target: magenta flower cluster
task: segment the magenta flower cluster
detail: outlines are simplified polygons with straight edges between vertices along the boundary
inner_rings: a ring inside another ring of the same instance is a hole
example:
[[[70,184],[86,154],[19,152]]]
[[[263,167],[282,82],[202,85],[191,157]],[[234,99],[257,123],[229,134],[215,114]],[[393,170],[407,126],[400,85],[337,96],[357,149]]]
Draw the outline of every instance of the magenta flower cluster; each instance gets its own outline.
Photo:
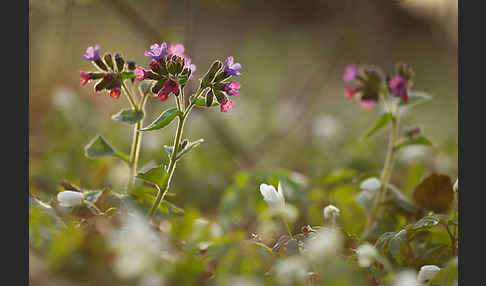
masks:
[[[359,96],[360,105],[362,108],[369,109],[373,109],[376,105],[379,99],[379,94],[390,94],[401,99],[401,101],[406,102],[408,101],[408,91],[412,84],[413,70],[402,63],[398,63],[396,70],[396,75],[384,77],[381,70],[378,68],[370,66],[365,66],[359,69],[354,65],[347,65],[341,79],[351,85],[344,88],[344,96],[349,100]]]

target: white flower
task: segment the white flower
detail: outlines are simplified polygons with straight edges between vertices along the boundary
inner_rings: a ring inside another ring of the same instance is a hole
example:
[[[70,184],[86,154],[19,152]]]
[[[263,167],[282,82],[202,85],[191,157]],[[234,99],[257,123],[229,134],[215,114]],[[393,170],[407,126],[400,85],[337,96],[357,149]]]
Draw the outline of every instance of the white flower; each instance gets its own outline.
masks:
[[[424,283],[431,279],[441,270],[438,266],[434,265],[425,265],[420,268],[420,270],[417,279],[419,282]]]
[[[262,184],[260,186],[260,191],[265,201],[270,207],[277,208],[283,208],[285,205],[285,200],[281,183],[279,181],[278,186],[278,193],[276,190],[272,185]]]
[[[377,250],[370,244],[366,243],[358,247],[357,251],[358,257],[358,263],[360,267],[367,267],[371,266],[371,264],[376,258],[378,254]]]
[[[57,199],[62,207],[71,207],[75,206],[80,205],[83,203],[84,197],[82,193],[73,191],[62,191],[57,194]]]
[[[456,181],[453,186],[453,190],[454,192],[458,192],[458,187],[459,189],[458,183],[458,179],[456,179]]]
[[[312,259],[318,260],[324,258],[325,256],[337,253],[342,247],[342,238],[340,232],[336,228],[332,227],[333,228],[325,227],[321,227],[315,236],[309,239],[308,246],[306,250],[306,254]]]
[[[325,207],[323,211],[324,215],[324,217],[326,220],[332,218],[336,218],[334,217],[340,216],[340,210],[336,207],[333,205],[329,205]]]
[[[417,280],[416,276],[416,272],[412,270],[404,270],[397,274],[394,280],[393,285],[394,286],[420,286],[420,284]]]
[[[365,180],[360,184],[360,188],[367,191],[374,191],[378,190],[381,186],[381,184],[380,180],[375,177],[372,177]]]
[[[307,266],[305,262],[302,258],[295,256],[286,259],[278,262],[275,267],[275,272],[278,280],[280,284],[287,285],[293,285],[294,282],[301,282],[305,280],[307,272]]]

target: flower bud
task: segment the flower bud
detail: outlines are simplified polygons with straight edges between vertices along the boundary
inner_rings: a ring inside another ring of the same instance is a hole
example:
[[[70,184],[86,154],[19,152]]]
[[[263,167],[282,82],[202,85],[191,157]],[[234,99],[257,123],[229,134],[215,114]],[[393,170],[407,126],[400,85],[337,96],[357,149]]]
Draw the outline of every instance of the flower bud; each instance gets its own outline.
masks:
[[[149,65],[152,71],[156,73],[159,73],[161,69],[161,68],[158,62],[154,61],[151,61]]]
[[[178,57],[176,60],[176,74],[180,74],[182,71],[185,65],[185,61],[182,57]]]
[[[214,96],[213,90],[211,89],[206,95],[206,100],[205,102],[207,107],[210,107],[211,106],[213,102]]]
[[[108,87],[108,86],[111,82],[113,78],[112,74],[108,73],[106,74],[105,74],[102,80],[98,82],[95,86],[95,91],[100,91]]]
[[[376,191],[381,187],[381,183],[380,180],[374,177],[364,180],[360,185],[360,187],[362,190],[369,191]]]
[[[323,210],[324,217],[325,219],[329,219],[334,218],[340,216],[340,210],[336,207],[333,205],[327,205]]]
[[[165,58],[163,58],[159,61],[159,65],[160,69],[158,73],[162,75],[168,75],[169,72],[168,71],[167,64]]]
[[[104,55],[104,61],[108,67],[113,70],[114,66],[113,64],[113,60],[111,54],[108,53]]]
[[[417,279],[419,282],[424,283],[430,280],[435,277],[436,274],[441,270],[438,266],[434,265],[425,265],[420,268],[420,270]]]
[[[177,64],[176,62],[171,60],[167,64],[167,68],[170,73],[175,75],[176,73],[177,75]]]
[[[152,88],[152,93],[154,94],[158,94],[159,92],[162,88],[165,82],[165,80],[159,80],[161,81],[157,81]]]
[[[358,257],[358,263],[360,267],[370,267],[373,261],[377,258],[378,254],[377,250],[370,244],[366,243],[358,247],[357,251]]]
[[[188,144],[188,140],[186,139],[185,139],[181,142],[181,147],[180,145],[181,150],[185,148],[184,147]]]
[[[217,60],[215,61],[214,61],[212,65],[208,71],[203,78],[201,82],[201,87],[204,88],[208,86],[213,81],[215,77],[217,72],[221,69],[222,65],[221,61]]]
[[[117,69],[120,73],[123,70],[125,62],[123,58],[122,58],[120,54],[116,54],[115,56],[115,60],[117,67]]]
[[[57,199],[62,207],[71,207],[75,206],[80,205],[83,203],[84,197],[82,193],[73,191],[62,191],[57,194]]]
[[[106,71],[108,71],[108,69],[106,65],[105,65],[101,59],[98,59],[94,61],[95,66],[96,66],[100,69]]]
[[[127,65],[129,70],[132,71],[136,69],[136,65],[135,61],[127,61]]]
[[[422,126],[418,125],[406,129],[405,132],[404,132],[407,137],[411,139],[419,136],[423,133],[423,129]]]

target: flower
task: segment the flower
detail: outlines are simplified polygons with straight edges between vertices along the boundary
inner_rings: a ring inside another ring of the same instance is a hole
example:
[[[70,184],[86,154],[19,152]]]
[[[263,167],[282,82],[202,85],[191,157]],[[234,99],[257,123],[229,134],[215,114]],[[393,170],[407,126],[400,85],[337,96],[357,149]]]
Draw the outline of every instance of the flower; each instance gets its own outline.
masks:
[[[100,46],[99,45],[95,45],[94,47],[91,46],[86,49],[86,55],[85,53],[82,57],[86,60],[91,61],[98,61],[100,58],[99,54],[100,48]]]
[[[438,266],[434,265],[425,265],[421,267],[417,277],[417,280],[422,283],[424,283],[431,279],[441,270]]]
[[[82,193],[73,191],[62,191],[57,194],[57,199],[59,202],[61,206],[67,207],[71,207],[80,205],[83,203],[84,197]]]
[[[358,257],[358,263],[360,267],[369,267],[378,254],[377,250],[370,244],[366,243],[358,247],[357,251]]]
[[[220,111],[223,112],[227,112],[235,106],[233,101],[229,100],[225,97],[224,98],[226,99],[222,100],[225,103],[221,103],[220,107]]]
[[[454,192],[458,192],[459,187],[458,184],[458,179],[456,179],[456,181],[453,186],[453,190]]]
[[[80,75],[81,79],[80,86],[84,86],[91,78],[91,74],[89,73],[85,73],[87,72],[80,71]]]
[[[372,177],[365,180],[360,184],[360,188],[363,190],[370,191],[376,191],[381,187],[381,183],[380,180],[375,177]]]
[[[357,77],[358,73],[357,69],[355,65],[347,65],[345,68],[345,72],[342,77],[343,81],[346,82],[350,82],[354,81]]]
[[[224,87],[224,91],[229,95],[234,96],[238,96],[239,94],[239,89],[241,86],[241,84],[236,81],[231,81],[231,82],[226,84]]]
[[[280,284],[285,285],[294,285],[295,282],[304,282],[306,278],[307,274],[307,269],[308,267],[304,259],[297,256],[293,256],[288,258],[287,258],[276,263],[275,267],[275,271],[276,277]]]
[[[179,86],[178,82],[172,79],[170,79],[165,82],[163,87],[158,94],[159,99],[162,101],[166,100],[167,99],[169,94],[172,93],[175,95],[178,95],[179,93]]]
[[[240,76],[241,74],[239,71],[242,67],[240,63],[234,63],[234,60],[232,56],[229,56],[225,61],[226,65],[224,70],[226,74],[236,76]]]
[[[148,78],[149,74],[147,71],[145,71],[143,67],[139,66],[138,68],[133,71],[136,76],[136,81],[141,81],[147,78]]]
[[[336,217],[340,215],[340,210],[336,207],[333,205],[327,205],[323,210],[324,215],[325,219],[335,218]]]
[[[370,100],[361,100],[360,102],[360,106],[365,109],[374,109],[374,108],[376,105],[376,101]]]
[[[347,87],[344,90],[344,94],[347,99],[350,100],[352,99],[357,92],[358,91],[357,88]]]
[[[183,57],[185,61],[184,69],[185,68],[189,68],[191,71],[191,73],[195,72],[196,68],[196,65],[192,64],[192,59],[186,55],[183,55]],[[190,80],[192,76],[193,75],[191,75]]]
[[[405,79],[404,80],[401,76],[397,76],[390,80],[388,84],[393,95],[397,97],[401,97],[401,99],[405,102],[409,101],[408,100],[407,83]]]
[[[168,49],[168,58],[171,58],[173,54],[181,57],[184,55],[184,51],[185,51],[184,45],[180,44],[175,44],[175,45],[171,43]]]
[[[392,285],[395,286],[420,286],[420,283],[417,281],[416,276],[416,272],[412,270],[403,270],[396,275]]]
[[[118,99],[120,97],[121,93],[121,88],[118,86],[116,86],[112,88],[110,92],[110,96],[116,99]]]
[[[343,241],[341,233],[334,227],[322,227],[317,231],[316,235],[309,238],[309,242],[305,252],[308,257],[312,260],[318,260],[325,259],[329,255],[333,255],[339,252],[343,245]]]
[[[260,191],[262,195],[264,198],[264,200],[270,207],[275,208],[283,208],[285,205],[285,199],[281,183],[279,181],[278,186],[278,193],[274,186],[265,184],[263,182],[260,186]]]
[[[159,61],[165,56],[167,48],[167,44],[164,42],[159,46],[158,44],[154,44],[150,46],[150,51],[145,51],[145,56],[148,58],[155,59],[153,60]]]

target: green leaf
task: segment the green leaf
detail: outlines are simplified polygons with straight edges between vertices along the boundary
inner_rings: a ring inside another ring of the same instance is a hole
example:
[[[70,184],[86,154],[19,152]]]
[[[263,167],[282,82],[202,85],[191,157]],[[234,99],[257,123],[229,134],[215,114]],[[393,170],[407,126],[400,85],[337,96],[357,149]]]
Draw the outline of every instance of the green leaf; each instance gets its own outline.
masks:
[[[199,145],[203,142],[205,141],[202,138],[192,142],[188,142],[185,147],[181,150],[178,151],[176,156],[176,160],[179,160],[181,157],[183,155]],[[164,148],[167,153],[171,156],[173,152],[173,146],[170,146],[164,145]]]
[[[121,74],[122,80],[130,79],[134,79],[136,78],[136,74],[135,76],[134,72],[130,71],[131,72],[122,72]]]
[[[373,127],[369,129],[370,130],[366,132],[362,139],[366,139],[370,137],[378,131],[382,129],[388,125],[392,121],[393,117],[394,116],[390,113],[385,113],[377,120]]]
[[[388,184],[388,192],[396,204],[399,206],[404,210],[409,213],[415,214],[418,210],[412,201],[405,196],[398,188],[390,184]]]
[[[407,249],[408,249],[406,244],[407,242],[407,232],[406,230],[402,230],[397,233],[390,239],[389,244],[390,252],[395,259],[399,262],[403,261],[404,256],[406,256]]]
[[[194,104],[197,106],[203,107],[207,107],[206,104],[206,99],[201,97],[199,97],[199,98],[195,100]],[[213,101],[210,107],[218,106],[220,104],[216,101]]]
[[[117,153],[116,152],[112,146],[101,136],[98,136],[91,140],[85,148],[85,155],[89,158],[96,158],[113,155]]]
[[[130,124],[135,124],[138,122],[143,119],[144,115],[143,111],[139,110],[135,111],[127,109],[123,109],[118,113],[110,117],[114,120],[124,122]]]
[[[184,115],[183,114],[183,113],[176,108],[172,108],[165,111],[154,121],[148,126],[140,130],[141,131],[149,131],[158,130],[167,126],[175,117]]]
[[[145,95],[148,92],[150,92],[151,83],[147,81],[142,81],[140,85],[140,89]]]
[[[165,184],[167,180],[168,176],[167,172],[165,170],[164,165],[161,165],[151,168],[143,169],[138,173],[136,177],[147,182],[154,184],[158,186],[162,189]]]
[[[413,195],[414,200],[417,205],[421,208],[425,210],[431,210],[437,213],[447,213],[452,206],[454,198],[454,192],[453,192],[451,179],[446,175],[432,174],[421,182],[416,188]]]
[[[432,96],[425,92],[412,90],[409,93],[407,102],[400,101],[399,106],[408,107],[409,107],[424,103],[432,99]]]
[[[440,219],[439,217],[435,215],[430,215],[432,216],[427,216],[422,218],[413,225],[413,230],[415,231],[420,230],[424,230],[429,229],[438,225],[439,225],[440,221]]]
[[[432,146],[433,144],[430,140],[422,136],[419,137],[414,139],[407,139],[403,142],[402,142],[395,146],[395,149],[398,149],[406,146],[413,145],[423,145]]]
[[[457,257],[455,257],[451,259],[451,260],[447,265],[447,266],[442,269],[430,280],[428,282],[425,286],[431,286],[440,285],[447,286],[458,285],[458,261]]]

